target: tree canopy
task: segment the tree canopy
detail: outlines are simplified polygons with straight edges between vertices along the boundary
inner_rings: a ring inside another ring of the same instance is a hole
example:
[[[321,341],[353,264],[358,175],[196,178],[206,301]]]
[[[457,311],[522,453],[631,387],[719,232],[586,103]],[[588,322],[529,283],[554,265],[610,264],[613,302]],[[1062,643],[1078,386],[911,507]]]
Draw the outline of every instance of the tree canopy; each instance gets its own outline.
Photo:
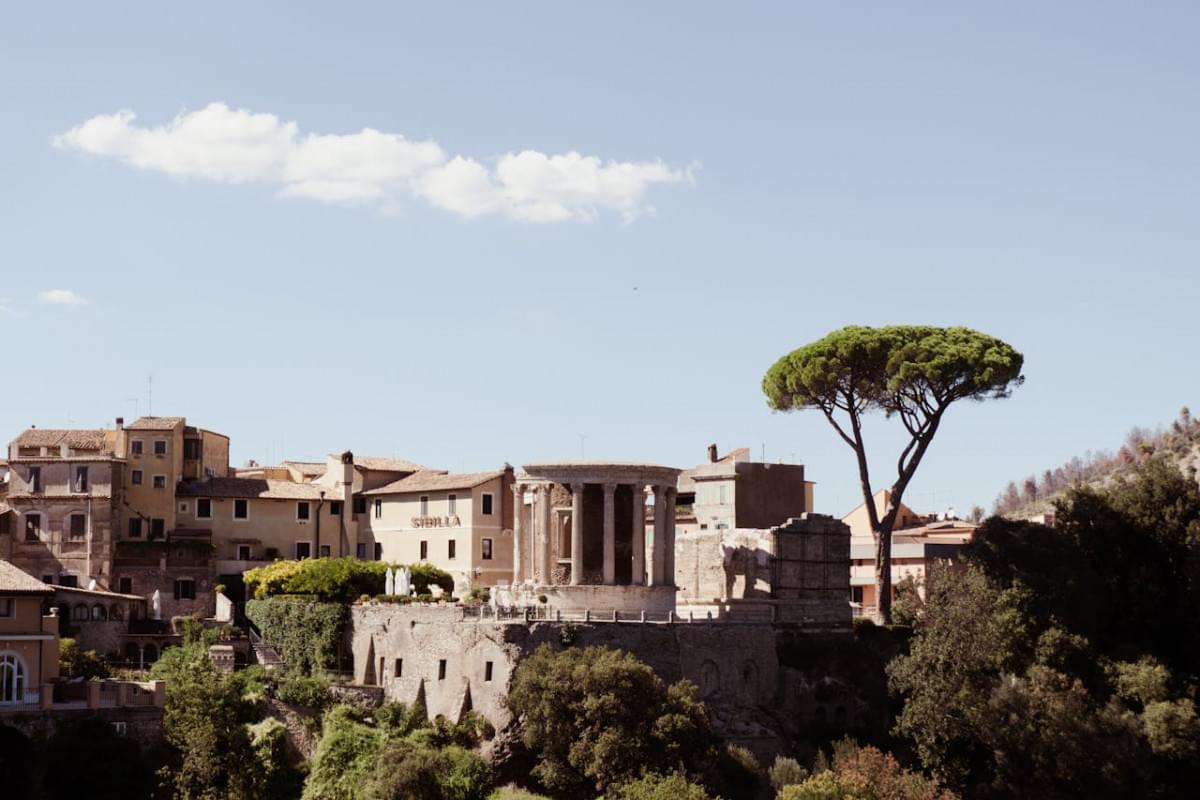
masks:
[[[819,409],[844,441],[855,451],[864,501],[877,543],[877,582],[880,614],[890,623],[891,611],[890,565],[891,533],[904,491],[914,475],[948,409],[956,401],[1004,398],[1022,381],[1023,356],[1002,340],[964,327],[904,326],[873,327],[848,326],[783,356],[767,372],[761,384],[770,408],[780,411]],[[898,457],[888,506],[881,516],[875,506],[861,418],[872,411],[899,418],[911,438]]]

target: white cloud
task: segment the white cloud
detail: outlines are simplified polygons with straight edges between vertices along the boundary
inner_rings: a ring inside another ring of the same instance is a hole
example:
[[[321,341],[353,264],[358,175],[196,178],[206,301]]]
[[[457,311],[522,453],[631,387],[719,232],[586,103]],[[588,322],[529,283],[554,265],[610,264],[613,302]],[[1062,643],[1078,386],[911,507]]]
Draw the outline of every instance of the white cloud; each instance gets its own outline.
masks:
[[[38,294],[38,299],[44,303],[57,305],[78,306],[83,306],[88,304],[88,300],[84,297],[68,289],[49,289],[43,291]]]
[[[618,162],[572,152],[552,156],[531,150],[502,155],[490,166],[469,156],[449,156],[435,141],[413,141],[401,135],[367,128],[356,134],[300,134],[298,125],[270,114],[231,109],[218,102],[197,111],[179,113],[170,123],[154,127],[137,127],[132,110],[94,116],[53,139],[57,147],[115,159],[134,167],[181,177],[229,183],[258,182],[277,186],[277,195],[333,203],[371,203],[390,213],[404,197],[421,197],[439,208],[470,218],[496,214],[527,222],[591,221],[607,210],[619,214],[627,221],[654,209],[645,202],[646,191],[658,184],[694,183],[693,168],[674,168],[660,161]]]

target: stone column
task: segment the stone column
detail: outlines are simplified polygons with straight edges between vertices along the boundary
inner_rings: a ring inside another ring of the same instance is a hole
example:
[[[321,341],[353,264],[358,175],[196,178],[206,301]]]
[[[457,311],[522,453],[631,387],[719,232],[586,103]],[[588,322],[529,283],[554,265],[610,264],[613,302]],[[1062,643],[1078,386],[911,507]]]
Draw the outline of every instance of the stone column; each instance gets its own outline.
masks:
[[[604,483],[603,489],[603,584],[610,585],[615,585],[615,520],[614,495],[617,485],[613,483]]]
[[[655,485],[652,489],[654,497],[653,543],[651,547],[649,577],[651,586],[661,586],[663,582],[664,571],[663,556],[664,551],[663,544],[665,527],[664,494],[663,487]]]
[[[571,489],[573,494],[572,507],[572,540],[570,585],[578,585],[582,584],[583,558],[583,541],[584,491],[585,483],[571,483]]]
[[[646,585],[645,569],[646,544],[645,539],[645,500],[644,487],[640,484],[632,484],[632,491],[632,581],[632,585]]]
[[[522,520],[524,486],[520,484],[515,484],[511,487],[514,498],[513,536],[513,573],[512,580],[514,586],[524,581],[526,576],[523,562],[522,537],[523,539]]]
[[[675,504],[677,491],[676,487],[664,487],[665,506],[664,564],[664,585],[675,586]]]
[[[539,555],[542,565],[542,583],[548,585],[553,582],[554,562],[552,544],[553,535],[552,524],[552,503],[553,483],[548,483],[543,486],[540,494],[542,499],[540,527],[542,532],[539,544]]]

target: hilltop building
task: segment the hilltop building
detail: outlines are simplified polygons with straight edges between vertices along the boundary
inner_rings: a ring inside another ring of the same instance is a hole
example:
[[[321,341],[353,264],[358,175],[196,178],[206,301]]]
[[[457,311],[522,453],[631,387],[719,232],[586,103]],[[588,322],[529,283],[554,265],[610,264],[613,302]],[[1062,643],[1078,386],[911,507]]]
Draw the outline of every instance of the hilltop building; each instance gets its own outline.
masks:
[[[960,562],[963,546],[973,538],[979,525],[955,518],[951,515],[919,514],[901,502],[892,534],[892,585],[893,597],[898,583],[906,578],[916,580],[919,596],[925,598],[931,566],[939,561],[954,565]],[[873,616],[877,613],[875,540],[871,529],[866,504],[860,504],[842,519],[851,529],[851,601],[862,616]],[[886,490],[880,490],[873,497],[878,513],[882,514],[890,504],[891,494]]]
[[[813,482],[806,479],[804,465],[751,461],[749,448],[738,448],[723,456],[718,456],[717,445],[709,445],[707,462],[680,473],[677,489],[677,528],[680,534],[691,534],[707,530],[766,529],[813,510]]]

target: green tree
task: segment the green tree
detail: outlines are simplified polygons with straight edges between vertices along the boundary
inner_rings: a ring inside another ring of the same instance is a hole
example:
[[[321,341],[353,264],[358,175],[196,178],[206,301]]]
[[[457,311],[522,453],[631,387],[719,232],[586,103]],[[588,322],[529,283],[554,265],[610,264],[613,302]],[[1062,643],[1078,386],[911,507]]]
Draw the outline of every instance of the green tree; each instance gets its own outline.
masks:
[[[60,668],[60,674],[65,677],[75,677],[87,680],[95,678],[106,678],[111,677],[111,669],[106,659],[91,650],[81,650],[73,638],[62,638],[60,642],[59,654]]]
[[[800,783],[785,786],[779,793],[778,800],[954,800],[955,794],[941,787],[936,781],[902,768],[894,757],[873,747],[861,747],[851,740],[845,739],[834,745],[831,765]]]
[[[849,326],[783,356],[767,372],[761,385],[771,408],[781,412],[817,408],[855,453],[863,498],[876,542],[877,592],[880,613],[885,622],[891,623],[891,535],[903,496],[950,406],[958,401],[1005,397],[1022,381],[1023,356],[1005,342],[970,329],[921,326],[892,326],[880,328]],[[863,417],[874,410],[899,418],[910,438],[899,454],[886,508],[881,515],[875,505],[863,429]]]
[[[605,799],[616,800],[712,800],[711,796],[703,786],[689,781],[685,775],[675,772],[666,775],[649,774],[624,784],[607,794]]]
[[[521,723],[523,742],[539,757],[533,776],[554,793],[572,795],[607,790],[650,772],[680,772],[695,779],[710,770],[719,752],[705,706],[695,696],[695,688],[684,680],[668,687],[647,665],[628,653],[604,647],[571,648],[557,653],[545,644],[517,667],[507,704]]]

